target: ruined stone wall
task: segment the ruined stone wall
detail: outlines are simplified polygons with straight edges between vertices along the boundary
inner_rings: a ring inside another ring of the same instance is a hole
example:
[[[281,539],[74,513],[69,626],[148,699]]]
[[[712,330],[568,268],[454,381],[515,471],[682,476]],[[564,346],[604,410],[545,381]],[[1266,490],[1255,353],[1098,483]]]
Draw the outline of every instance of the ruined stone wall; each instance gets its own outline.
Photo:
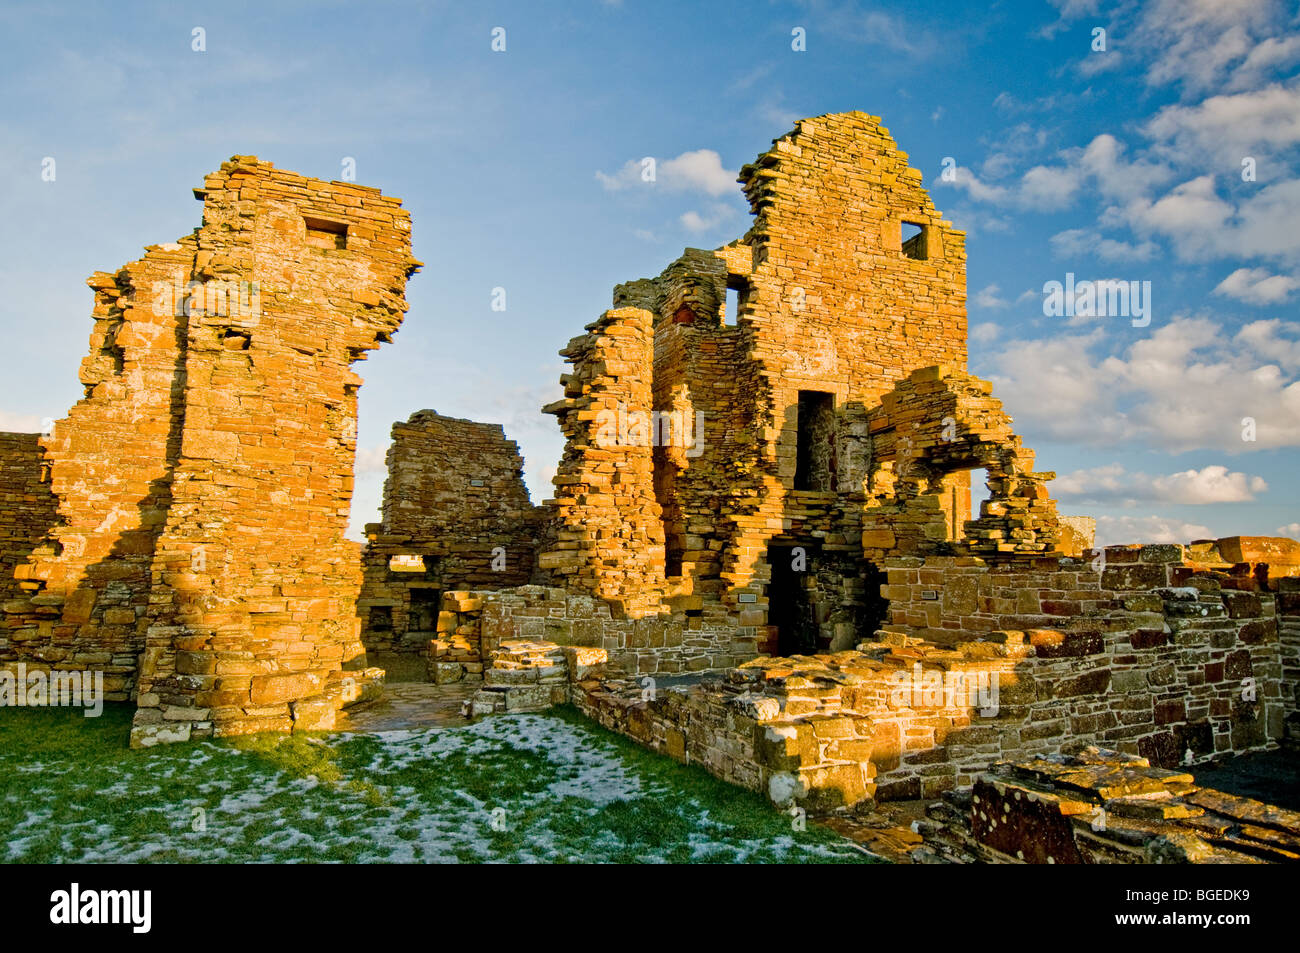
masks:
[[[1286,578],[1279,581],[1279,590],[1276,596],[1276,611],[1279,633],[1283,715],[1288,739],[1294,744],[1300,741],[1300,579]]]
[[[14,577],[14,569],[25,562],[35,546],[57,521],[57,501],[49,489],[47,463],[37,434],[0,432],[0,605],[21,598],[22,591]],[[0,661],[23,656],[23,642],[12,642],[12,633],[0,626]]]
[[[1141,756],[1165,766],[1270,747],[1280,735],[1276,637],[1253,642],[1200,628],[1188,628],[1167,648],[1134,631],[1099,634],[1045,629],[986,633],[984,640],[943,646],[895,633],[884,644],[864,644],[856,651],[786,659],[760,658],[686,688],[665,687],[648,700],[634,681],[583,682],[573,700],[589,717],[652,748],[702,766],[722,779],[768,794],[776,804],[796,803],[822,814],[873,800],[928,798],[970,783],[996,761],[1042,756],[1094,743]],[[1250,698],[1242,698],[1246,679],[1254,679]]]
[[[966,373],[940,366],[918,369],[881,398],[881,404],[867,414],[871,444],[862,540],[864,553],[875,560],[890,555],[966,553],[990,557],[1052,552],[1058,548],[1062,533],[1055,506],[1045,486],[1056,474],[1033,471],[1034,454],[1011,429],[1011,419],[992,395],[992,384]],[[970,521],[970,470],[976,471],[990,489],[977,518]]]
[[[1099,561],[1035,556],[991,564],[974,557],[895,558],[885,561],[890,617],[875,642],[865,642],[854,651],[753,660],[689,686],[666,686],[649,699],[635,680],[585,681],[575,687],[574,704],[607,727],[739,785],[765,792],[778,804],[796,803],[822,813],[874,800],[926,798],[969,785],[995,762],[1046,756],[1097,744],[1168,767],[1277,746],[1295,712],[1297,662],[1295,579],[1270,580],[1265,564],[1213,562],[1207,551],[1235,553],[1233,547],[1150,545],[1107,548]]]
[[[326,690],[345,664],[365,661],[354,607],[362,579],[355,548],[345,537],[353,485],[357,394],[362,381],[350,365],[392,337],[405,315],[405,280],[418,266],[410,250],[410,219],[398,201],[366,186],[326,182],[275,169],[250,157],[237,157],[204,181],[204,225],[197,234],[196,275],[206,281],[233,275],[260,288],[260,306],[248,316],[193,310],[185,332],[184,424],[165,525],[155,550],[147,645],[142,666],[134,739],[213,726],[217,734],[329,726],[337,706]]]
[[[41,440],[50,465],[50,490],[58,501],[59,519],[36,544],[29,559],[13,571],[24,596],[4,605],[4,625],[12,641],[25,643],[25,652],[57,659],[62,667],[105,672],[105,697],[124,701],[134,690],[148,623],[154,550],[171,501],[171,483],[183,419],[183,365],[190,283],[195,279],[196,238],[188,235],[179,242],[148,247],[145,256],[113,273],[97,272],[86,281],[94,292],[90,354],[81,362],[80,379],[86,394]]]
[[[742,288],[739,324],[754,331],[750,359],[766,384],[757,432],[760,476],[757,498],[743,509],[724,557],[723,577],[739,588],[760,582],[768,530],[782,519],[798,465],[798,411],[800,390],[832,394],[837,421],[856,407],[873,408],[886,391],[917,368],[940,364],[964,370],[966,358],[965,275],[964,235],[942,220],[921,184],[921,179],[876,117],[847,112],[805,120],[740,174],[756,220],[744,240],[749,256],[738,247],[726,249],[730,278]],[[905,254],[900,235],[903,222],[920,224],[925,234],[923,259]]]
[[[653,316],[641,308],[610,309],[560,353],[573,367],[562,379],[566,397],[544,409],[557,416],[567,444],[553,481],[556,497],[551,503],[551,533],[538,556],[538,568],[555,584],[608,599],[622,613],[635,616],[657,613],[663,609],[665,549],[661,507],[656,500],[653,480],[652,385],[649,372],[653,362]]]
[[[504,641],[516,640],[548,643],[562,647],[597,648],[604,650],[612,668],[631,675],[676,674],[731,667],[757,654],[753,631],[747,637],[729,625],[716,625],[699,616],[667,613],[630,619],[615,613],[605,600],[564,589],[531,585],[497,591],[475,590],[445,594],[437,641],[430,647],[430,663],[471,663],[485,661]],[[448,670],[443,681],[466,677]],[[479,668],[464,668],[464,673],[477,674]]]
[[[769,543],[788,544],[803,510],[829,505],[834,519],[821,534],[796,538],[826,551],[859,549],[861,530],[860,508],[869,456],[865,412],[914,369],[937,364],[965,368],[965,237],[943,220],[920,185],[920,177],[875,117],[850,112],[804,120],[740,175],[756,219],[745,238],[712,252],[690,249],[659,276],[617,286],[613,304],[654,314],[653,409],[703,414],[704,445],[694,454],[672,446],[654,450],[654,484],[665,536],[669,603],[674,607],[728,618],[740,628],[756,627],[763,647],[774,646],[775,630],[766,624],[771,570],[767,564]],[[805,427],[814,430],[816,486],[796,491],[800,391],[829,393],[832,402]],[[904,221],[920,224],[924,236],[904,249],[900,236]],[[851,591],[869,570],[845,565],[843,588]],[[727,288],[737,289],[738,314],[724,314]],[[953,518],[963,521],[970,505],[967,493]]]
[[[927,806],[927,818],[915,826],[924,835],[923,862],[1072,864],[1077,863],[1195,863],[1218,864],[1294,863],[1300,839],[1300,813],[1199,785],[1193,772],[1152,767],[1147,759],[1090,746],[1068,757],[1001,763],[977,779],[971,790],[946,793],[943,800]]]
[[[433,634],[442,594],[450,590],[524,585],[531,579],[543,511],[531,505],[523,479],[523,461],[515,442],[506,440],[502,426],[446,417],[426,409],[393,426],[387,461],[382,523],[368,525],[364,565],[365,579],[357,608],[363,624],[363,640],[368,650],[424,652]]]
[[[753,261],[740,320],[757,328],[757,353],[777,385],[777,406],[783,410],[797,404],[794,393],[800,388],[836,392],[838,407],[851,400],[874,404],[884,392],[917,368],[942,364],[964,370],[966,354],[964,235],[942,220],[907,159],[878,118],[854,112],[802,120],[768,152],[740,171],[755,220],[744,242],[751,247]],[[918,259],[904,255],[899,231],[904,221],[921,224],[926,236],[926,258]],[[789,456],[783,440],[780,456]]]
[[[354,605],[361,576],[356,546],[344,538],[352,490],[357,390],[362,382],[349,366],[389,338],[403,319],[405,279],[419,266],[410,254],[410,221],[399,202],[364,186],[308,178],[238,155],[205,180],[203,225],[178,243],[150,247],[142,260],[88,281],[96,293],[90,356],[81,365],[86,395],[45,441],[60,521],[15,575],[26,596],[22,605],[6,604],[5,629],[30,642],[91,654],[84,664],[107,670],[106,690],[138,695],[132,743],[330,724],[341,694],[329,685],[342,666],[363,660]]]

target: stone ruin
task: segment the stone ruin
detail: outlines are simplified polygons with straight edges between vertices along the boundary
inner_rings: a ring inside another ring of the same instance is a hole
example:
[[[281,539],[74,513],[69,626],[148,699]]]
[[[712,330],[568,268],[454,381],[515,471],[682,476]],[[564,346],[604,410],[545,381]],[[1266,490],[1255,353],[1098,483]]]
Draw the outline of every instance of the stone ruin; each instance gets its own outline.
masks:
[[[659,276],[617,285],[610,308],[564,347],[563,397],[547,406],[566,438],[550,501],[530,503],[517,447],[498,427],[421,411],[393,427],[381,522],[368,525],[363,551],[343,538],[352,483],[358,358],[390,338],[405,312],[404,282],[417,268],[401,203],[364,186],[316,181],[237,156],[204,183],[204,226],[112,275],[97,274],[92,352],[82,368],[88,396],[48,436],[0,435],[1,664],[106,671],[114,697],[137,701],[133,744],[254,731],[330,728],[340,707],[369,696],[384,667],[411,662],[431,681],[477,683],[467,714],[532,710],[567,701],[604,725],[782,804],[837,815],[900,799],[955,797],[997,781],[994,766],[1079,756],[1152,773],[1230,753],[1272,749],[1295,732],[1300,661],[1300,543],[1252,537],[1092,550],[1092,520],[1061,515],[990,384],[966,372],[965,247],[878,118],[852,112],[804,120],[739,175],[755,218],[745,236],[716,250],[688,249]],[[947,813],[949,853],[974,850],[971,832]],[[972,513],[971,473],[982,475],[989,493]],[[155,288],[173,288],[168,308],[155,305]],[[242,287],[261,299],[245,309]]]
[[[132,744],[271,730],[331,727],[338,706],[363,689],[365,656],[354,611],[361,581],[358,547],[345,538],[352,491],[359,378],[351,365],[391,337],[406,312],[405,281],[420,265],[411,255],[409,216],[396,200],[364,186],[306,178],[248,156],[235,156],[194,191],[203,202],[203,225],[177,242],[148,247],[145,256],[114,273],[98,272],[87,281],[95,293],[90,353],[81,366],[85,397],[38,442],[6,434],[3,440],[6,510],[15,489],[24,515],[16,537],[6,533],[0,621],[0,663],[58,670],[101,670],[108,698],[137,702]]]

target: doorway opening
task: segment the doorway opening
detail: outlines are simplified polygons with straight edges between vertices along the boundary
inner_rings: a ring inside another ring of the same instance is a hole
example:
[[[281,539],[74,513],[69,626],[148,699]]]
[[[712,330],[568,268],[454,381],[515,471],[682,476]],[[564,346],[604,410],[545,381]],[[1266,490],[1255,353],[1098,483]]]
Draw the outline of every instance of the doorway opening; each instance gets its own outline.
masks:
[[[810,548],[792,545],[770,544],[767,553],[771,574],[768,590],[768,624],[777,628],[777,654],[783,657],[815,654],[819,649],[819,629],[810,592],[813,581],[810,570],[812,555]]]

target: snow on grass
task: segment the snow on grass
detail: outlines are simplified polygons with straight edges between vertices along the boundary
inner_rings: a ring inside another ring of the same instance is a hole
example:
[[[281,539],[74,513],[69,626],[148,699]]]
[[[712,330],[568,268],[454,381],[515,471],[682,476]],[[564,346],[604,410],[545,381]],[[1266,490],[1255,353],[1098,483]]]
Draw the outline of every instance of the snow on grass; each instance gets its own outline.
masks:
[[[127,751],[110,723],[100,726],[101,738],[87,738],[85,726],[40,719],[45,713],[24,712],[21,720],[0,711],[0,828],[6,861],[65,862],[603,862],[840,862],[866,859],[852,845],[814,824],[801,833],[756,795],[726,785],[698,770],[644,751],[569,712],[498,716],[460,727],[307,737],[264,736]],[[125,726],[130,711],[113,714]]]

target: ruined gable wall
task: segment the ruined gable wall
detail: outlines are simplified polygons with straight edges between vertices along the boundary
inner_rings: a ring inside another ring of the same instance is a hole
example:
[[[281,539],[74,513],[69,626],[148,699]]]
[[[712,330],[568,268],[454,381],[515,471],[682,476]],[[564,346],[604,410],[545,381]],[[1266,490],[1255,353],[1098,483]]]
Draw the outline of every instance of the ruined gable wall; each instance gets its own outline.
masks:
[[[365,577],[358,607],[363,627],[362,637],[367,650],[426,652],[433,633],[420,616],[436,613],[439,594],[451,590],[525,585],[531,578],[544,511],[531,505],[523,478],[523,461],[516,442],[506,440],[502,426],[446,417],[426,409],[393,426],[384,491],[382,523],[368,525],[364,565]],[[412,613],[412,589],[426,588],[428,599],[420,612]],[[421,557],[422,568],[390,565],[394,557]],[[407,638],[413,632],[423,636]]]
[[[213,731],[217,734],[328,727],[339,699],[326,691],[342,666],[363,658],[354,606],[361,579],[356,546],[344,538],[352,490],[357,392],[362,379],[349,368],[368,351],[389,340],[405,313],[404,282],[419,265],[410,254],[410,219],[398,201],[367,187],[309,179],[248,157],[236,157],[204,181],[204,226],[197,232],[195,275],[202,281],[248,281],[260,290],[258,306],[233,314],[203,307],[191,312],[184,339],[184,422],[171,487],[172,501],[153,556],[153,587],[132,742],[137,745]]]
[[[58,500],[59,519],[14,574],[24,596],[5,604],[3,624],[13,642],[23,642],[23,654],[68,668],[104,671],[106,698],[126,700],[133,688],[147,624],[153,549],[170,501],[170,482],[183,414],[180,383],[186,320],[185,289],[193,274],[194,242],[192,235],[176,243],[148,247],[146,256],[113,274],[98,272],[86,281],[94,291],[90,353],[82,362],[80,376],[86,395],[41,441],[50,464],[50,490]]]
[[[742,588],[763,599],[766,539],[784,517],[797,466],[798,391],[831,392],[839,416],[855,407],[873,407],[885,391],[916,368],[940,363],[965,368],[966,344],[964,236],[941,219],[908,161],[876,117],[847,113],[804,120],[740,175],[756,219],[743,244],[725,249],[729,272],[745,286],[738,324],[754,332],[747,364],[757,370],[757,408],[762,415],[749,432],[758,446],[758,470],[749,474],[737,506],[734,533],[725,551],[723,576],[738,600]],[[905,256],[900,239],[902,221],[923,224],[927,256],[923,261]]]
[[[407,422],[393,424],[382,510],[384,529],[392,534],[432,540],[442,537],[468,539],[497,536],[511,537],[533,509],[523,479],[523,461],[516,442],[507,440],[501,425],[446,417],[427,410],[414,413]]]
[[[964,235],[943,221],[921,184],[921,178],[876,116],[848,113],[803,120],[740,174],[756,220],[745,240],[752,248],[753,266],[741,322],[754,324],[758,332],[757,354],[776,381],[777,406],[783,410],[794,403],[798,388],[835,392],[837,407],[854,400],[872,406],[888,388],[918,368],[942,363],[963,370],[966,362],[965,268]],[[928,258],[919,261],[904,255],[899,238],[903,220],[920,223],[926,228]],[[786,476],[788,449],[783,441],[779,450]]]

